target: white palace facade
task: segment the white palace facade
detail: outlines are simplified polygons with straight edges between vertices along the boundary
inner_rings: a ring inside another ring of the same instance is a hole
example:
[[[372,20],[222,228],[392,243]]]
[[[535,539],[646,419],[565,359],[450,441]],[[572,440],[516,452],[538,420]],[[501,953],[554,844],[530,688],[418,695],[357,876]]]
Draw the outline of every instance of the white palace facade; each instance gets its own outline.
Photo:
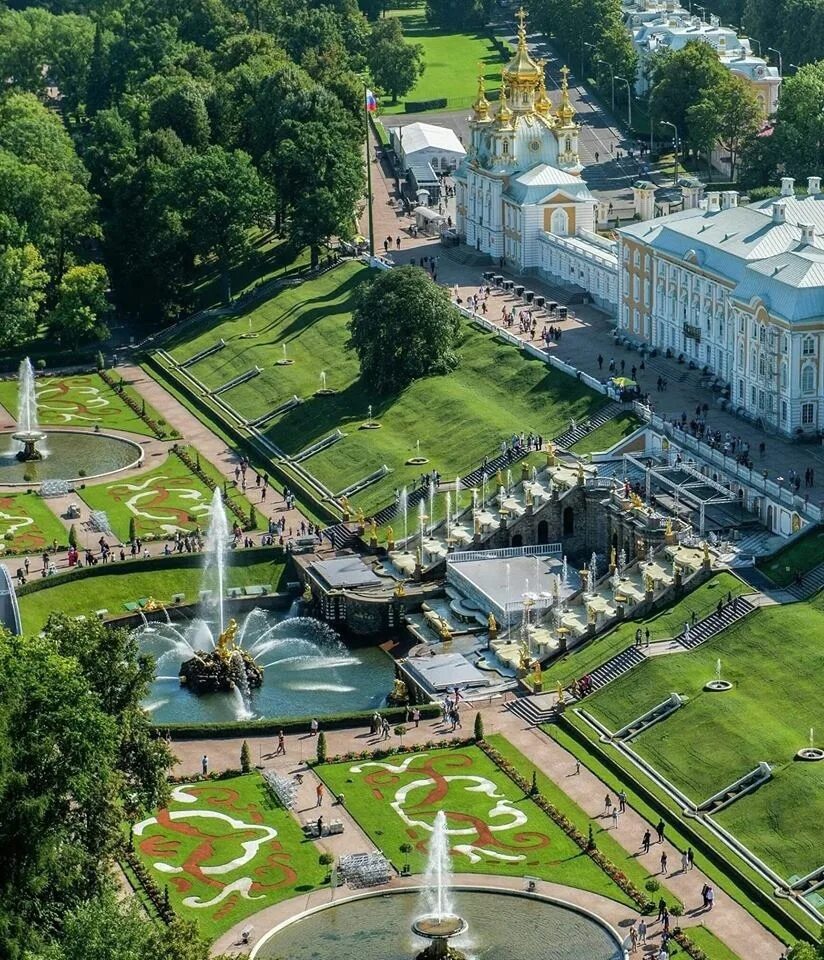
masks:
[[[615,246],[595,234],[597,201],[581,177],[582,167],[578,150],[579,130],[569,98],[566,67],[557,111],[552,105],[545,86],[544,63],[531,58],[527,46],[523,11],[519,12],[518,49],[504,71],[500,101],[494,109],[485,96],[482,77],[470,122],[471,138],[466,159],[456,171],[456,227],[464,243],[520,272],[538,272],[557,283],[572,284],[588,289],[597,303],[613,307],[617,301]]]
[[[700,207],[626,226],[619,231],[619,326],[627,336],[706,370],[728,385],[731,409],[788,437],[824,431],[824,198],[819,177],[808,181],[808,196],[796,197],[792,179],[784,178],[780,197],[740,206],[737,192],[709,193]]]

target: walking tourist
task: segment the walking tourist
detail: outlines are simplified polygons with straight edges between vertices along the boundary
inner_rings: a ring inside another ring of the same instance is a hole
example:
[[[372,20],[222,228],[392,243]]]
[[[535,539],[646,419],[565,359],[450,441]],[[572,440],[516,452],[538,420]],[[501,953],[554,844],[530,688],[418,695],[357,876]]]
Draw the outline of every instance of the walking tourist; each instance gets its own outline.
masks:
[[[208,775],[208,755],[204,754],[201,761],[202,773],[204,777]]]
[[[276,755],[285,755],[285,739],[283,730],[280,730],[278,736],[278,744],[277,746]]]

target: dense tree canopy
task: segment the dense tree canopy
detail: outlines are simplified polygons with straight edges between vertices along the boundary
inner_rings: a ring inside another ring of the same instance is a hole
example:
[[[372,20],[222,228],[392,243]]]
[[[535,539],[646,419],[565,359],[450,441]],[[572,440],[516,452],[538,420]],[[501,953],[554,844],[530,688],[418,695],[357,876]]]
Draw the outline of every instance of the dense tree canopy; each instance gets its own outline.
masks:
[[[380,273],[373,281],[359,290],[350,325],[350,345],[358,355],[363,376],[378,392],[387,393],[402,389],[415,379],[448,372],[458,364],[458,358],[454,351],[460,328],[460,313],[451,302],[447,291],[431,282],[425,272],[417,267],[407,266]]]
[[[743,158],[743,176],[746,183],[755,186],[776,181],[781,176],[791,176],[802,182],[807,176],[820,176],[824,165],[824,115],[820,106],[824,100],[824,60],[804,66],[785,81],[773,126],[765,135],[752,138],[747,145]]]
[[[404,39],[398,18],[386,18],[375,24],[368,54],[368,62],[372,78],[379,89],[391,95],[393,103],[397,102],[398,97],[411,90],[424,68],[423,47],[419,44],[407,43]]]
[[[136,640],[125,630],[110,630],[92,618],[83,622],[56,615],[51,618],[42,636],[35,638],[12,637],[0,632],[0,831],[0,936],[8,946],[18,930],[31,950],[41,938],[45,943],[59,931],[64,916],[105,891],[108,859],[122,841],[121,824],[135,813],[155,807],[167,795],[166,774],[172,758],[165,743],[150,736],[150,720],[139,704],[148,691],[153,666],[138,654]]]

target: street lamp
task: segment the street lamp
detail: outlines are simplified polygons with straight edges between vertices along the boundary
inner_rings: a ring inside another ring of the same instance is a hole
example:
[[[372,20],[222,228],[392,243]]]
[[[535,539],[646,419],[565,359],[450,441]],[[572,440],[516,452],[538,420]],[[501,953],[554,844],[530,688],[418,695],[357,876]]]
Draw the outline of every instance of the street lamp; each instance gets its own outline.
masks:
[[[766,50],[771,51],[776,53],[778,57],[779,69],[779,76],[783,76],[783,65],[782,54],[777,48],[769,47]]]
[[[650,130],[650,140],[649,147],[650,159],[652,155],[654,147],[654,133],[653,110],[653,89],[650,85],[648,104],[648,114]]]
[[[624,83],[627,87],[628,99],[628,125],[631,132],[632,124],[632,90],[629,81],[625,78],[616,76],[615,79]]]
[[[758,45],[758,56],[761,57],[761,45],[760,41],[753,37],[749,37],[751,43],[757,43]]]
[[[796,72],[801,69],[799,65],[793,63],[789,63],[789,67],[794,69]]]
[[[675,172],[674,177],[676,185],[678,180],[680,141],[678,131],[676,125],[672,122],[661,120],[660,123],[673,129],[675,136]]]
[[[611,77],[611,105],[613,116],[615,112],[615,77],[614,70],[611,64],[601,59],[597,59],[595,64],[602,64],[608,67]]]
[[[700,10],[701,12],[701,17],[702,21],[704,20],[706,13],[706,7],[696,4],[695,5],[696,10]]]
[[[594,49],[594,45],[582,39],[581,54],[581,68],[579,82],[583,84],[585,76],[585,48]]]

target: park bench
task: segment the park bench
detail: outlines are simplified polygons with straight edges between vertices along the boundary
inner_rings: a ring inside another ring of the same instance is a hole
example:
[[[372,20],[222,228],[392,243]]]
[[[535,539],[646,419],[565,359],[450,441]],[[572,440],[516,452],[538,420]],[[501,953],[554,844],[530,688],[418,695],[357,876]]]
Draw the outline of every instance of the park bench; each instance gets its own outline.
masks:
[[[266,585],[259,584],[257,585],[249,585],[243,588],[243,591],[246,596],[261,596],[266,595],[269,591],[269,587]]]

